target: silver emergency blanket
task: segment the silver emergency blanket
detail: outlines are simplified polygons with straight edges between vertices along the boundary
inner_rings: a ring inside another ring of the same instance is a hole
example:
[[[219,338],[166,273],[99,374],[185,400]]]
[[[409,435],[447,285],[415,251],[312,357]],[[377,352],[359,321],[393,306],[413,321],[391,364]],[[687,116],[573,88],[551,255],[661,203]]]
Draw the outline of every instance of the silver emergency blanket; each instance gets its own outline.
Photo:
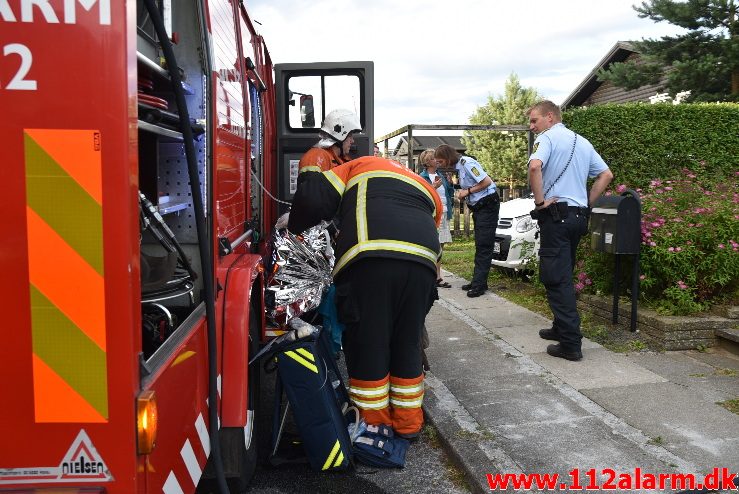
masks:
[[[315,308],[320,304],[322,296],[332,282],[332,271],[335,261],[328,231],[324,223],[309,229],[297,236],[286,230],[277,230],[273,237],[272,262],[272,272],[269,277],[266,297],[267,301],[267,317],[277,325],[283,328],[291,319]]]

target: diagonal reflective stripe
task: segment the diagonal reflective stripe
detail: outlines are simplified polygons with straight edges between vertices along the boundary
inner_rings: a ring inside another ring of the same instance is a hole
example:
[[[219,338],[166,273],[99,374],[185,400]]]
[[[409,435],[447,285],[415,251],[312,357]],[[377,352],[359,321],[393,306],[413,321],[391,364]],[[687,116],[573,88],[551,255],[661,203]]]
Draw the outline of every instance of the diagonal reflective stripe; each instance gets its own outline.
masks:
[[[103,276],[103,237],[102,206],[42,148],[30,136],[25,135],[26,186],[27,204],[55,231],[99,274]]]
[[[396,251],[419,256],[428,260],[435,264],[438,254],[433,250],[421,245],[397,240],[370,240],[355,245],[342,256],[336,264],[333,273],[336,274],[349,262],[360,253],[369,251],[382,250]]]
[[[330,453],[322,468],[322,470],[327,470],[331,465],[336,455],[340,448],[340,444],[338,438]]]
[[[56,373],[103,417],[108,418],[107,364],[105,352],[33,285],[30,285],[32,340],[33,353],[37,356]]]
[[[342,463],[344,459],[344,457],[343,452],[339,451],[339,454],[336,461],[333,466],[335,467],[339,467]]]
[[[310,370],[318,374],[318,368],[312,363],[306,360],[293,351],[288,351],[283,354],[289,357],[296,361]]]
[[[367,241],[369,237],[368,234],[367,212],[366,208],[367,194],[367,180],[359,182],[357,193],[356,211],[357,231],[357,236],[359,243]]]
[[[326,177],[339,194],[341,196],[343,196],[346,186],[339,176],[334,172],[330,170],[322,173]]]
[[[313,354],[311,352],[304,348],[299,348],[295,350],[297,352],[308,359],[312,362],[315,362],[315,358]]]

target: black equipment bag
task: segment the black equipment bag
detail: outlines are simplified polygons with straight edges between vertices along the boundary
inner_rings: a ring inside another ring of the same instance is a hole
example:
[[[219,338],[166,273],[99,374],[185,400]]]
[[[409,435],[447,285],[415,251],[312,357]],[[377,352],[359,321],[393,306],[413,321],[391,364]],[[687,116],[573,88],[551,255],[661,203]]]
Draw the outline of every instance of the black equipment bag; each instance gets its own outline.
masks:
[[[293,412],[295,422],[298,427],[304,450],[312,469],[320,471],[345,470],[351,463],[352,447],[344,414],[349,405],[349,397],[330,349],[330,343],[327,338],[328,332],[320,330],[317,334],[296,341],[277,349],[275,354],[280,384],[278,388],[283,388]],[[276,399],[281,400],[280,392]]]

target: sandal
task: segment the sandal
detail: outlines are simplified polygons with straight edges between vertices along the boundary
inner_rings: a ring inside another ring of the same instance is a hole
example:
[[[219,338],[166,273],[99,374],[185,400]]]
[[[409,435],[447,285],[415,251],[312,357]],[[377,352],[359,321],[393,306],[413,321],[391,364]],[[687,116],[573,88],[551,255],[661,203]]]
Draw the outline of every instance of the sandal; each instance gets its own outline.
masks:
[[[451,288],[451,284],[448,284],[450,283],[444,281],[444,280],[440,278],[436,280],[436,285],[437,287],[446,288]]]

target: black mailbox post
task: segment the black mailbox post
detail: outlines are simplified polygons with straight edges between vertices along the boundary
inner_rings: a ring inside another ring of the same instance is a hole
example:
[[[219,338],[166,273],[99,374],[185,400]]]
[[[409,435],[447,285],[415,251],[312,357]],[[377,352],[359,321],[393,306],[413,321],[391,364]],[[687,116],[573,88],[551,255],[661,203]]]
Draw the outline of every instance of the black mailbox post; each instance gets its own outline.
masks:
[[[637,192],[628,189],[619,196],[602,196],[593,204],[590,221],[591,235],[591,247],[596,251],[615,254],[614,291],[612,320],[614,324],[618,322],[618,302],[621,255],[634,255],[631,297],[631,331],[636,331],[636,319],[637,315],[636,304],[638,298],[639,280],[639,261],[641,241],[641,205]]]

